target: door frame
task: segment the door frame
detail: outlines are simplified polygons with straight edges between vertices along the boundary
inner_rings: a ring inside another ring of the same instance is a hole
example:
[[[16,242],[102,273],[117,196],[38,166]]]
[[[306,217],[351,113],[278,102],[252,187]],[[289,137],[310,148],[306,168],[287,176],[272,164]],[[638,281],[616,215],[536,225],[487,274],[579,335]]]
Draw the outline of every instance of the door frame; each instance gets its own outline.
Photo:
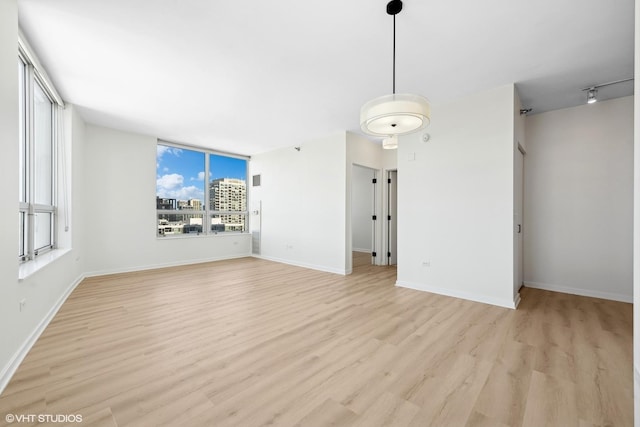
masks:
[[[383,220],[381,224],[381,240],[382,256],[380,259],[380,265],[389,265],[389,259],[388,254],[390,251],[388,236],[389,236],[389,225],[388,216],[390,215],[389,206],[389,191],[388,180],[390,172],[396,172],[396,177],[398,172],[397,166],[392,168],[382,170],[383,182],[381,202],[382,204],[382,209],[381,209]],[[397,253],[396,255],[396,264],[397,262]],[[397,202],[396,204],[396,212],[397,210]],[[396,227],[397,225],[397,219],[396,221]],[[397,243],[396,248],[397,250]]]
[[[513,225],[514,239],[514,283],[513,287],[514,301],[520,301],[519,292],[524,283],[524,219],[525,165],[526,151],[519,141],[517,143],[517,149],[514,154],[514,221]],[[521,168],[516,166],[520,161],[520,155],[522,159]],[[517,209],[519,209],[519,218],[517,215]],[[519,172],[520,176],[516,176]],[[517,207],[518,203],[521,206]]]
[[[382,196],[385,192],[381,190],[380,176],[384,173],[380,169],[356,162],[352,162],[348,173],[349,179],[348,192],[347,227],[347,251],[346,255],[347,259],[347,263],[346,274],[351,274],[353,267],[353,261],[352,257],[353,245],[353,227],[352,214],[353,204],[352,200],[353,196],[353,170],[355,166],[370,170],[373,177],[377,180],[373,192],[374,213],[377,218],[374,222],[372,219],[372,250],[376,252],[377,257],[371,257],[371,263],[374,265],[382,265],[382,250],[383,245],[382,236],[383,231],[381,218],[384,216]]]

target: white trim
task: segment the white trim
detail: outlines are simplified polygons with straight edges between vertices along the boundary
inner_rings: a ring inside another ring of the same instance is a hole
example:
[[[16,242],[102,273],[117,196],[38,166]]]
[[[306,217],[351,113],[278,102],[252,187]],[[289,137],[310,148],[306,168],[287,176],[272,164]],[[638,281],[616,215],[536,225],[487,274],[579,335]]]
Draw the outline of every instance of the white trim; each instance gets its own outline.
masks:
[[[372,252],[372,250],[371,249],[361,248],[352,248],[352,252],[366,253],[371,254]]]
[[[69,296],[82,281],[85,277],[82,273],[66,290],[59,298],[54,305],[27,338],[9,361],[0,372],[0,395],[1,395],[22,362],[41,335],[62,306]]]
[[[173,262],[140,266],[118,269],[101,270],[85,273],[85,277],[93,277],[106,275],[127,273],[173,267],[198,264],[242,258],[251,257],[251,253],[249,253],[230,256],[213,257],[209,258],[195,259]]]
[[[551,291],[575,295],[604,299],[628,303],[633,303],[633,299],[632,295],[625,295],[606,292],[595,290],[590,290],[543,283],[525,281],[524,283],[525,287]]]
[[[293,261],[279,258],[253,254],[252,257],[280,263],[290,265],[321,271],[331,273],[343,275],[351,274],[352,270],[342,269],[338,269],[330,267],[322,266],[311,264]]]
[[[35,52],[27,40],[22,30],[19,28],[18,37],[18,44],[19,48],[23,53],[28,61],[33,65],[39,78],[41,79],[43,84],[49,92],[49,94],[53,97],[55,102],[60,106],[64,108],[65,106],[64,101],[55,88],[51,80],[39,61]]]
[[[516,309],[518,307],[520,302],[521,302],[521,297],[519,292],[518,292],[515,297],[514,300],[514,305]]]
[[[511,309],[515,309],[519,301],[513,301],[505,300],[483,296],[485,295],[467,293],[467,292],[448,289],[422,284],[414,283],[403,281],[397,281],[396,286],[427,292],[463,299],[481,303],[493,305]]]
[[[239,236],[251,236],[251,232],[224,231],[226,232],[211,233],[207,234],[203,233],[183,233],[170,235],[166,235],[163,237],[156,235],[156,241],[167,241],[185,239],[217,238]],[[181,211],[182,215],[186,211]]]
[[[23,262],[19,266],[18,280],[22,281],[30,276],[71,251],[70,247],[69,248],[56,249],[46,252],[31,260]]]

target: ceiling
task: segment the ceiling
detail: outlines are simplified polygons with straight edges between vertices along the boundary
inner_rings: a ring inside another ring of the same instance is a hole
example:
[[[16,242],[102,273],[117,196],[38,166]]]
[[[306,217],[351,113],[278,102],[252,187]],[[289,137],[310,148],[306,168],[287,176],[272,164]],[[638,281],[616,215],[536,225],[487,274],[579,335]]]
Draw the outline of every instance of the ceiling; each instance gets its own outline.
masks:
[[[392,91],[392,17],[386,14],[386,0],[282,0],[278,1],[164,0],[18,0],[20,25],[64,100],[77,106],[84,119],[91,123],[154,136],[167,140],[249,155],[296,144],[343,130],[359,132],[359,109],[364,102]],[[419,93],[430,99],[434,112],[438,105],[469,94],[515,82],[524,106],[536,113],[583,104],[587,95],[580,89],[633,76],[634,0],[446,0],[404,0],[404,9],[397,17],[397,92]],[[633,82],[600,88],[599,100],[633,94]]]

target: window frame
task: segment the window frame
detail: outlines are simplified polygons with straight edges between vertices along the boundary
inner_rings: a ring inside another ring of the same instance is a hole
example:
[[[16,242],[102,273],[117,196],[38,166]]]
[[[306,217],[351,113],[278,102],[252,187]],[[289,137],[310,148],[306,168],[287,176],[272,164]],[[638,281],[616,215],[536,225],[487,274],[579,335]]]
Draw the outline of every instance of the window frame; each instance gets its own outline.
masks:
[[[59,135],[62,104],[59,96],[54,90],[25,41],[20,36],[18,54],[18,65],[23,64],[23,71],[21,79],[24,84],[19,85],[19,101],[20,129],[19,142],[21,146],[19,159],[20,167],[20,183],[18,202],[19,251],[18,258],[21,263],[32,261],[38,256],[53,250],[57,248],[58,197],[58,145],[61,139]],[[37,203],[36,196],[36,177],[38,173],[36,166],[37,145],[36,138],[36,121],[35,100],[36,84],[51,104],[50,119],[51,126],[47,138],[47,145],[50,150],[50,166],[48,183],[50,194],[50,204]],[[36,218],[38,214],[50,214],[47,243],[37,248],[36,241]]]
[[[189,209],[156,209],[156,239],[169,239],[191,237],[211,236],[237,234],[250,234],[250,230],[249,221],[250,217],[248,208],[249,204],[249,192],[246,178],[249,172],[249,167],[250,157],[232,153],[225,152],[184,144],[157,139],[156,147],[160,145],[177,149],[193,151],[204,154],[204,198],[201,210]],[[217,211],[210,208],[210,190],[211,178],[210,159],[211,155],[219,156],[238,159],[245,161],[245,206],[245,210],[241,211]],[[198,233],[183,233],[171,235],[167,235],[159,233],[160,223],[160,215],[197,215],[202,216],[202,232]],[[244,217],[244,231],[220,231],[212,230],[211,220],[216,215],[221,217],[225,215],[238,215]],[[158,197],[157,188],[156,189],[156,201]],[[159,171],[156,168],[156,179]],[[176,208],[178,205],[178,200],[176,200]],[[208,226],[204,225],[207,222]]]

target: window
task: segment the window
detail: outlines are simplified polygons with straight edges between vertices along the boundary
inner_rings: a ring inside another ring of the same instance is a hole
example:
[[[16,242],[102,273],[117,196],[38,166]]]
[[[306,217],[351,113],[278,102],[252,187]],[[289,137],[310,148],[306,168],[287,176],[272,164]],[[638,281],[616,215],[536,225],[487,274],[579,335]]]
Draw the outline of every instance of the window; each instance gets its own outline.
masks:
[[[212,234],[247,231],[247,192],[246,185],[247,159],[189,148],[165,144],[157,144],[157,162],[156,181],[157,237],[163,237],[188,234],[193,235]]]
[[[40,72],[36,69],[29,56],[20,49],[18,60],[19,102],[19,205],[19,258],[23,261],[31,260],[40,254],[53,249],[56,245],[55,223],[56,219],[55,169],[57,136],[58,104],[45,84]]]

